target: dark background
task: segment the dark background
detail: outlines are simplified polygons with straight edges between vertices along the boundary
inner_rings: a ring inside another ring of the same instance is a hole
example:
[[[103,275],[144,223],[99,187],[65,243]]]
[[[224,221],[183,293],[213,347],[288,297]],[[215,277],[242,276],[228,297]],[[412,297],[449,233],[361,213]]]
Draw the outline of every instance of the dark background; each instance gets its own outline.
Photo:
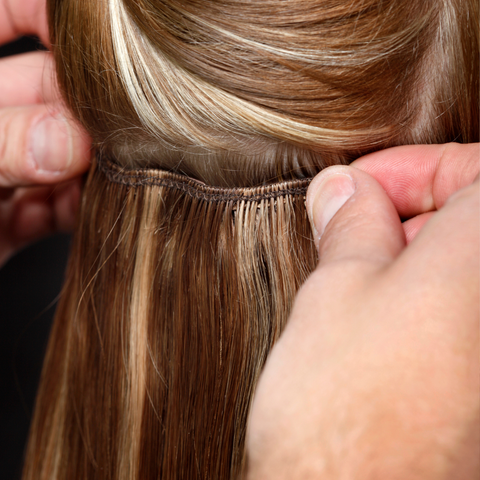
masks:
[[[39,242],[19,252],[0,269],[0,479],[15,480],[20,478],[25,446],[43,359],[57,299],[62,283],[69,247],[70,238],[66,235],[58,235]],[[41,48],[36,39],[23,38],[0,48],[0,57],[16,54]]]

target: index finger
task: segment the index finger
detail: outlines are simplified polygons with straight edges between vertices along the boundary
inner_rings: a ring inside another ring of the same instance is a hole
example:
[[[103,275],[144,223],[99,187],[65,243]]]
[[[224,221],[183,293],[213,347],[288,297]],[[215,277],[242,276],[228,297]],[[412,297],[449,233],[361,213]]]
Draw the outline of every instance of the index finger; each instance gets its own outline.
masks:
[[[39,37],[44,45],[49,45],[47,20],[46,13],[46,0],[0,0],[0,45],[16,39],[20,36],[25,35],[35,35]]]
[[[426,212],[438,210],[452,194],[473,182],[480,170],[480,144],[461,144],[451,143],[443,145],[413,145],[396,147],[366,155],[355,161],[351,165],[370,174],[382,185],[402,218],[409,218]]]

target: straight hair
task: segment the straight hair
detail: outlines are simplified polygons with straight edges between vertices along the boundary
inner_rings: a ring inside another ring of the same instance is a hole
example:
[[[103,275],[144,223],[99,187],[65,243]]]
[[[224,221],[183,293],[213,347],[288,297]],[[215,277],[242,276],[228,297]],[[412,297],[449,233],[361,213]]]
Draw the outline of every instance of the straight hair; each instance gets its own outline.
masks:
[[[268,353],[284,327],[296,292],[317,260],[303,203],[308,181],[300,180],[254,189],[224,189],[208,187],[176,174],[153,170],[124,173],[112,164],[94,163],[85,186],[78,229],[72,249],[64,290],[57,311],[37,401],[43,410],[35,417],[25,478],[110,478],[121,479],[144,478],[234,478],[243,468],[246,421],[255,385]]]
[[[328,164],[348,163],[361,154],[399,144],[479,141],[478,0],[349,0],[267,0],[246,2],[242,0],[48,0],[49,22],[59,87],[67,107],[93,137],[96,155],[86,181],[65,282],[49,341],[27,448],[23,479],[237,479],[247,467],[244,446],[248,413],[264,361],[285,326],[296,293],[317,261],[304,203],[309,179]]]

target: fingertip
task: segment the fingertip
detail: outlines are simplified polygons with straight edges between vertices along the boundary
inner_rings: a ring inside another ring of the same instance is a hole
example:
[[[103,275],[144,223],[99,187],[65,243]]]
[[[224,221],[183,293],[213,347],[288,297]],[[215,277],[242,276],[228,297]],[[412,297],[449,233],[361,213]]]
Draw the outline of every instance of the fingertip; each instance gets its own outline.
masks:
[[[311,224],[315,242],[318,249],[318,244],[329,222],[354,193],[356,188],[355,181],[349,173],[349,167],[343,166],[333,166],[324,170],[314,178],[307,192],[306,202],[309,219]]]
[[[384,264],[394,259],[405,245],[405,238],[399,217],[392,203],[379,183],[367,173],[349,166],[335,166],[324,170],[313,180],[307,193],[307,210],[312,226],[320,260],[320,267],[330,261],[361,259],[363,264]]]
[[[43,45],[50,48],[50,43],[48,27],[46,0],[22,0],[22,1],[13,2],[12,14],[15,18],[17,24],[17,28],[24,34],[33,34],[39,37]]]
[[[91,164],[92,148],[92,140],[86,131],[73,119],[65,119],[71,135],[71,153],[70,151],[71,158],[69,165],[69,178],[76,176],[85,172]]]
[[[67,120],[67,118],[59,112],[51,112],[37,119],[32,126],[30,136],[30,152],[38,175],[46,180],[52,176],[57,177],[57,181],[67,179],[79,174],[88,168],[88,163],[90,156],[90,146],[88,137],[77,124]]]

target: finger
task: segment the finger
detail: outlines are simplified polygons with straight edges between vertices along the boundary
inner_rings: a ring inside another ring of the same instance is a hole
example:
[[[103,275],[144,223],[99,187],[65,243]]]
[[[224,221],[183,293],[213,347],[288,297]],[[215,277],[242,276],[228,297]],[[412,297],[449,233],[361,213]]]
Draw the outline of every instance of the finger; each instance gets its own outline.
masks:
[[[390,271],[393,276],[400,275],[412,289],[405,289],[403,295],[405,299],[412,298],[422,299],[417,308],[428,308],[434,319],[437,311],[441,311],[444,305],[456,305],[454,318],[462,318],[462,325],[468,325],[468,319],[478,324],[480,253],[480,192],[478,180],[452,195],[440,210],[431,215],[407,248],[400,255]],[[454,321],[451,325],[457,329],[461,325]],[[444,311],[438,314],[441,318],[448,314]],[[437,293],[442,292],[441,297]]]
[[[372,175],[383,186],[402,218],[409,218],[430,211],[438,210],[451,194],[467,185],[471,184],[480,170],[480,144],[468,144],[464,145],[452,143],[444,145],[416,145],[396,147],[370,154],[355,161],[351,165]]]
[[[0,45],[13,40],[22,35],[35,35],[39,37],[44,45],[49,46],[46,12],[46,0],[0,0]]]
[[[412,241],[427,222],[432,216],[436,212],[427,212],[416,216],[406,221],[402,224],[404,229],[407,245]]]
[[[88,168],[90,155],[90,143],[86,134],[72,121],[67,121],[58,108],[56,111],[53,106],[37,106],[8,108],[0,110],[0,187],[10,188],[15,186],[41,184],[58,183],[74,177],[82,173]]]
[[[377,269],[392,261],[405,246],[404,232],[396,210],[383,189],[376,180],[361,170],[345,166],[335,166],[326,169],[315,177],[307,191],[307,209],[314,228],[314,235],[319,250],[320,268],[330,262],[358,260]]]
[[[436,244],[436,250],[444,249],[444,259],[452,256],[452,246],[456,247],[455,257],[458,261],[459,256],[466,255],[466,259],[473,260],[472,250],[469,250],[469,245],[478,249],[477,241],[480,236],[480,181],[478,180],[451,195],[440,210],[431,216],[416,236],[409,250],[413,252],[413,248],[418,249],[423,248],[426,252],[431,250],[432,242]]]
[[[55,87],[53,60],[51,54],[47,52],[31,52],[25,54],[7,57],[0,59],[0,108],[15,106],[30,105],[51,102],[60,98]]]
[[[0,222],[2,233],[0,237],[0,265],[15,251],[31,242],[56,232],[69,232],[73,229],[80,200],[81,180],[77,178],[62,184],[45,187],[31,187],[19,188],[9,200],[0,203]]]
[[[73,229],[80,198],[80,191],[81,179],[77,178],[58,185],[46,187],[26,187],[18,189],[11,201],[9,229],[14,240],[19,243],[35,240],[48,233],[61,232],[69,232]],[[43,215],[37,216],[37,212],[44,212]],[[39,219],[39,217],[44,219],[48,218],[48,222]]]

